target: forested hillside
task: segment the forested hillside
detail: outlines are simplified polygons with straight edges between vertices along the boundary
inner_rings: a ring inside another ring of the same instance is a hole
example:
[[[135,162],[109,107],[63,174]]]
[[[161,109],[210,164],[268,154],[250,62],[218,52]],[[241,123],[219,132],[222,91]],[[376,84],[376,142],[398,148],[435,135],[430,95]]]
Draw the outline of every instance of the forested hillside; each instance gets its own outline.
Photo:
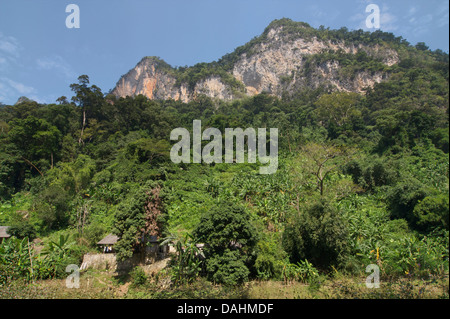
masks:
[[[312,29],[310,37],[341,37],[343,41],[354,44],[375,42],[382,47],[398,51],[399,62],[389,67],[365,53],[324,52],[310,56],[301,72],[311,74],[325,61],[338,61],[342,67],[338,76],[348,80],[359,72],[388,72],[386,79],[361,93],[348,92],[329,85],[304,86],[280,97],[264,92],[227,101],[212,98],[199,94],[189,103],[173,100],[152,100],[142,95],[123,98],[104,92],[83,75],[71,86],[73,97],[60,97],[55,104],[40,104],[26,99],[17,105],[0,105],[0,225],[10,226],[9,233],[19,239],[5,241],[0,247],[0,285],[19,278],[50,278],[65,276],[64,268],[71,263],[80,264],[84,253],[98,250],[96,243],[108,233],[118,234],[117,257],[123,260],[139,249],[139,237],[153,234],[184,247],[175,257],[170,271],[174,283],[192,282],[199,276],[216,283],[235,285],[254,279],[312,281],[337,272],[363,276],[369,263],[379,265],[382,278],[427,278],[448,275],[449,183],[449,73],[448,53],[429,50],[423,43],[413,46],[391,34],[320,30]],[[203,130],[211,126],[225,133],[225,128],[279,128],[279,164],[276,174],[260,175],[257,164],[174,164],[170,159],[170,131],[181,126],[192,132],[192,120],[201,120]],[[23,238],[43,240],[43,253],[31,262],[27,253],[17,254]],[[219,60],[214,66],[226,72],[228,64],[237,59],[235,52]],[[205,243],[203,260],[193,258],[196,249],[194,243]],[[192,74],[188,70],[181,74],[188,83]],[[288,34],[299,31],[292,26],[283,30]],[[287,86],[290,79],[281,80]]]

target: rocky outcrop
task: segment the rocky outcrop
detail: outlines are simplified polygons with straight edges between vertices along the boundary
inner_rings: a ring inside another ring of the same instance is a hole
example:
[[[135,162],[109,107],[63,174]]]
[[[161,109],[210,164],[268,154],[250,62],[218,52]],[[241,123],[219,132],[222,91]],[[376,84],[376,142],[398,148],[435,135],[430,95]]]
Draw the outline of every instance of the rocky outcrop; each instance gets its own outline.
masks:
[[[380,60],[389,67],[399,61],[397,53],[393,50],[381,51],[380,46],[366,47],[362,45],[356,46],[347,46],[344,42],[336,43],[329,41],[321,41],[316,38],[310,40],[298,39],[288,41],[282,36],[283,27],[270,30],[267,37],[268,41],[259,44],[254,47],[250,56],[244,54],[233,67],[233,76],[245,84],[247,94],[252,95],[265,92],[280,96],[285,92],[291,93],[304,87],[316,88],[322,85],[330,85],[341,91],[349,91],[362,93],[364,88],[369,87],[386,79],[386,75],[380,72],[361,71],[346,77],[339,72],[342,68],[338,61],[330,60],[317,66],[311,73],[306,76],[301,72],[305,65],[306,57],[320,54],[331,51],[355,54],[360,50],[364,51],[367,55]]]
[[[360,69],[349,74],[345,70],[345,66],[335,59],[326,60],[305,71],[309,58],[332,52],[336,52],[355,55],[362,51],[369,57],[388,67],[400,62],[396,51],[386,46],[378,44],[372,45],[356,44],[340,41],[320,39],[316,36],[304,37],[300,36],[294,37],[285,31],[286,26],[278,23],[269,26],[257,40],[249,42],[244,50],[234,52],[235,57],[231,63],[225,64],[223,59],[213,63],[207,64],[208,72],[195,74],[187,73],[191,77],[186,77],[186,70],[173,68],[162,60],[154,57],[147,57],[143,59],[132,69],[119,80],[112,93],[118,97],[135,96],[141,94],[151,99],[171,99],[189,102],[201,94],[217,99],[226,100],[231,100],[245,96],[251,96],[264,92],[280,97],[284,94],[293,94],[304,87],[315,88],[322,86],[328,86],[336,90],[363,93],[365,88],[370,87],[386,79],[389,75],[381,70]]]
[[[175,99],[179,99],[181,89],[177,89],[175,86],[176,78],[168,72],[163,70],[161,67],[162,62],[155,58],[149,57],[145,57],[137,64],[135,68],[131,69],[126,75],[122,76],[112,93],[117,96],[123,97],[130,96],[136,96],[141,94],[151,99],[167,99],[171,98]]]
[[[15,104],[16,105],[26,102],[34,102],[34,101],[30,99],[25,96],[21,96],[21,98],[20,96]]]
[[[119,97],[134,96],[142,94],[150,99],[165,100],[169,99],[180,100],[187,103],[197,96],[201,94],[214,98],[226,100],[230,100],[235,98],[232,92],[232,89],[222,82],[220,77],[212,75],[204,79],[199,80],[191,89],[187,83],[179,83],[176,70],[167,67],[165,62],[156,57],[144,57],[137,65],[121,78],[114,89],[111,93]]]

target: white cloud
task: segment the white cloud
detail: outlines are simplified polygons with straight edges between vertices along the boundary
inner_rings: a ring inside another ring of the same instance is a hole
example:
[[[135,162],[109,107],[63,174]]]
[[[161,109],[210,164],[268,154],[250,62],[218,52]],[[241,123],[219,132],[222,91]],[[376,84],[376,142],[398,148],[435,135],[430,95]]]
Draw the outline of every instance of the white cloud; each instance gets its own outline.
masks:
[[[395,15],[390,12],[390,8],[385,4],[383,4],[381,9],[380,16],[380,26],[382,30],[386,32],[390,32],[394,31],[398,29],[398,24],[397,26],[398,19]]]
[[[437,19],[437,23],[438,27],[444,27],[449,25],[449,2],[447,1],[443,1],[443,3],[437,9],[436,15],[438,16]]]
[[[7,98],[7,97],[5,93],[6,89],[5,85],[0,82],[0,102],[4,103]]]
[[[397,30],[398,28],[397,24],[396,26],[397,19],[398,18],[394,15],[388,12],[383,12],[385,13],[381,13],[380,20],[380,25],[382,30],[387,32],[391,32]]]
[[[10,68],[11,65],[19,63],[17,61],[21,48],[19,42],[15,37],[7,36],[0,32],[0,71],[4,72],[5,71]]]
[[[37,65],[39,70],[56,70],[56,71],[61,73],[65,76],[69,78],[73,78],[76,74],[72,68],[62,57],[58,55],[55,55],[51,57],[40,58],[36,60]]]
[[[415,14],[416,13],[418,9],[417,8],[413,6],[413,7],[410,8],[408,12],[409,17],[410,16]]]
[[[8,104],[12,104],[21,96],[28,96],[37,93],[36,89],[32,87],[16,81],[10,79],[6,77],[0,77],[0,102]]]
[[[420,9],[416,9],[416,7],[411,8],[408,12],[408,14],[405,18],[407,19],[402,27],[402,31],[405,33],[409,31],[412,33],[415,38],[419,37],[431,32],[436,27],[443,27],[448,26],[449,22],[448,21],[448,2],[444,1],[441,6],[437,6],[433,11],[425,14]]]
[[[365,21],[366,17],[365,15],[359,12],[355,14],[348,19],[351,21]]]
[[[32,87],[24,85],[24,84],[17,82],[7,78],[3,78],[7,83],[11,87],[20,94],[24,95],[29,94],[35,93],[36,91],[36,89]]]
[[[311,4],[306,9],[311,19],[310,21],[310,25],[315,26],[324,25],[328,24],[328,25],[337,19],[341,14],[342,13],[338,10],[331,11],[316,4]],[[324,23],[325,20],[328,23]]]
[[[10,55],[16,57],[18,56],[20,47],[17,39],[11,36],[6,36],[2,33],[0,31],[0,51],[4,54]]]

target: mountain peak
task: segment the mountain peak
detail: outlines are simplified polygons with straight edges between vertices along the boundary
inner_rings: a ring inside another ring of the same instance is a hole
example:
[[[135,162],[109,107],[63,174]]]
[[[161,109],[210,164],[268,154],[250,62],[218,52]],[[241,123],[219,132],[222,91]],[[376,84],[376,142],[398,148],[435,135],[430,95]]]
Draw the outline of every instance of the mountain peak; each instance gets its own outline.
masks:
[[[304,22],[296,22],[287,18],[271,21],[262,34],[218,60],[218,62],[202,63],[186,68],[174,68],[159,57],[146,56],[132,69],[120,79],[112,93],[119,97],[144,95],[151,99],[173,99],[188,102],[202,94],[216,99],[232,100],[265,92],[279,97],[289,95],[294,95],[296,91],[308,88],[324,87],[331,90],[363,93],[365,89],[388,78],[389,68],[399,62],[399,54],[388,41],[398,43],[399,39],[390,34],[381,33],[376,34],[386,40],[375,39],[369,32],[357,31],[349,31],[345,27],[338,30],[330,30],[323,27],[316,29]]]
[[[157,56],[144,56],[138,64],[151,64],[155,66],[156,67],[163,69],[173,69],[173,67],[161,58]]]
[[[19,97],[17,101],[14,105],[16,105],[26,102],[34,102],[34,101],[25,96],[20,96],[22,97]]]
[[[282,27],[287,27],[306,28],[312,28],[308,23],[299,21],[299,22],[294,21],[288,18],[283,18],[279,19],[274,20],[266,27],[265,32],[272,29],[278,29]]]

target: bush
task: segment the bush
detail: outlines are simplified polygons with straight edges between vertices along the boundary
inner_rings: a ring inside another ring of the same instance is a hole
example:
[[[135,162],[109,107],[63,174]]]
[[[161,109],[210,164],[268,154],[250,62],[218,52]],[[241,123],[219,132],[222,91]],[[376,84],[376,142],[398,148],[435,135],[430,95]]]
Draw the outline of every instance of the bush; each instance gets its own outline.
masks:
[[[283,261],[287,258],[286,252],[282,249],[281,245],[281,241],[278,237],[278,232],[271,235],[267,234],[258,242],[256,249],[257,253],[257,257],[255,261],[254,267],[258,278],[264,280],[273,279],[277,279],[281,278],[282,273],[284,264]]]
[[[284,279],[286,283],[294,280],[305,283],[313,283],[319,276],[319,272],[312,264],[307,261],[309,260],[305,260],[297,263],[298,264],[286,263],[284,264],[282,273]]]
[[[448,255],[449,235],[448,231],[440,231],[434,234],[432,233],[420,239],[414,236],[406,235],[395,237],[386,242],[386,246],[381,249],[380,256],[382,263],[382,271],[386,274],[392,276],[402,276],[427,278],[431,275],[444,275],[448,270]]]
[[[34,204],[36,215],[39,221],[40,231],[47,231],[59,229],[66,227],[69,221],[69,215],[71,198],[67,192],[61,187],[57,185],[51,185],[42,192]]]
[[[384,160],[379,158],[373,159],[366,159],[362,162],[353,161],[347,164],[345,169],[348,174],[352,175],[353,182],[368,190],[373,190],[377,187],[386,185],[390,185],[394,182],[397,177],[397,174],[393,168]]]
[[[206,260],[206,271],[209,279],[217,283],[222,283],[226,285],[234,285],[239,284],[247,280],[250,273],[250,269],[254,263],[254,249],[257,241],[256,234],[256,230],[250,222],[250,217],[243,207],[224,203],[215,207],[211,210],[203,215],[200,222],[194,231],[193,235],[197,242],[205,244],[204,249],[204,253]]]
[[[11,236],[22,239],[23,238],[28,238],[31,242],[35,237],[36,239],[36,231],[35,226],[28,222],[23,222],[21,223],[17,223],[9,227],[8,232]]]
[[[136,287],[145,284],[147,281],[147,276],[142,268],[138,266],[137,266],[130,272],[131,282],[132,286]]]
[[[427,191],[421,182],[413,178],[409,178],[399,183],[388,191],[387,196],[388,206],[391,211],[391,217],[397,219],[406,219],[411,227],[415,227],[416,225],[417,219],[413,213],[415,206],[428,195]]]
[[[86,240],[90,247],[97,247],[96,243],[101,240],[106,233],[106,226],[98,222],[95,222],[90,224],[84,229],[83,236]]]
[[[440,195],[436,196],[430,196],[426,197],[415,206],[413,211],[415,219],[417,219],[417,225],[420,230],[429,231],[435,228],[449,229],[449,197],[445,195]]]
[[[310,261],[315,266],[323,269],[327,269],[334,265],[340,264],[348,251],[348,233],[347,228],[336,209],[323,200],[321,200],[310,207],[297,216],[286,228],[283,237],[283,247],[288,254],[291,263],[296,263],[306,259]]]
[[[239,251],[226,249],[226,251],[221,254],[215,254],[209,257],[206,262],[206,269],[209,275],[209,279],[214,282],[223,284],[227,286],[239,285],[247,281],[249,276],[250,272],[245,262],[245,258],[241,255]]]

